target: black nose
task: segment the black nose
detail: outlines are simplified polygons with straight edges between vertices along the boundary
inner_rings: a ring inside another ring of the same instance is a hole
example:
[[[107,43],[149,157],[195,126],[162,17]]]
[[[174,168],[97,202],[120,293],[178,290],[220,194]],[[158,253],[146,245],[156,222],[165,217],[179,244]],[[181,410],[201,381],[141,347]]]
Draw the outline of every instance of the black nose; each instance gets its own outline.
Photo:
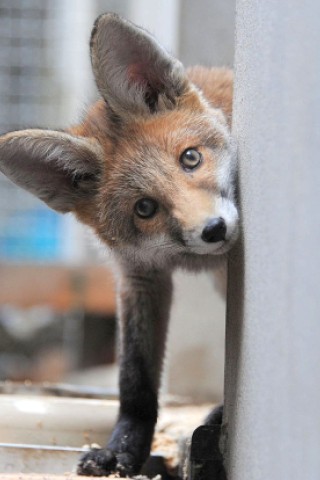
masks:
[[[218,242],[221,241],[225,240],[226,230],[227,230],[226,225],[226,224],[223,218],[220,217],[211,219],[203,230],[201,237],[203,241],[210,243]]]

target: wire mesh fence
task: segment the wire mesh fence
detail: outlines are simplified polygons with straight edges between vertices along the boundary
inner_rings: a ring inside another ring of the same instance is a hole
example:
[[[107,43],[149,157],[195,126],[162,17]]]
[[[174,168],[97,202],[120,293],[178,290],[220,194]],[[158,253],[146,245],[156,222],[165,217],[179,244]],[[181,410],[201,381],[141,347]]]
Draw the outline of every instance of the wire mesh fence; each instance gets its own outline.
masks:
[[[80,55],[86,58],[87,37],[90,32],[90,18],[86,22],[85,13],[89,8],[93,19],[95,15],[95,2],[81,1],[83,7],[76,17],[74,1],[68,2],[44,0],[0,0],[0,134],[10,131],[33,127],[58,128],[64,125],[66,113],[75,116],[75,103],[77,94],[80,89],[89,97],[92,86],[88,80],[89,69],[77,64],[78,58],[74,53],[76,48],[84,50]],[[36,262],[64,260],[66,249],[64,243],[66,239],[66,227],[69,235],[72,230],[65,219],[49,209],[41,202],[26,192],[17,188],[0,173],[0,261]],[[75,13],[76,32],[72,36],[66,27],[72,11]],[[73,89],[69,80],[73,80]],[[84,242],[77,242],[76,247]]]

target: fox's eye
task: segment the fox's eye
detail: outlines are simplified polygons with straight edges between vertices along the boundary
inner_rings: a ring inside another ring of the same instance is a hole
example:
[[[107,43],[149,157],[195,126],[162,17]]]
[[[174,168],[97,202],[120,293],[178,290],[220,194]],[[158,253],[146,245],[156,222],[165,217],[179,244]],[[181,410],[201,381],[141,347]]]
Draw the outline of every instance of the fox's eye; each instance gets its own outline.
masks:
[[[157,211],[158,207],[158,203],[154,200],[149,198],[142,198],[136,202],[134,209],[136,214],[141,218],[147,219],[153,217]]]
[[[183,168],[187,170],[191,170],[197,167],[198,167],[202,160],[202,155],[198,150],[189,148],[191,149],[189,149],[185,150],[180,157],[180,163],[182,164]]]

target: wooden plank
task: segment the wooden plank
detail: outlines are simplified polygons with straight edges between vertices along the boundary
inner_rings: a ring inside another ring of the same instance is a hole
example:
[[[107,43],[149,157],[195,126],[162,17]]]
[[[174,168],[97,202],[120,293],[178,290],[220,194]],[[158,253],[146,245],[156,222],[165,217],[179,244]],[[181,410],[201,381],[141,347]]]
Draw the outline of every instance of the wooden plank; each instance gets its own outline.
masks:
[[[58,311],[65,311],[75,308],[82,308],[94,312],[103,312],[109,314],[114,314],[115,310],[114,280],[111,271],[104,267],[96,266],[72,267],[60,266],[8,265],[0,264],[0,304],[11,304],[22,308],[26,308],[38,305],[48,305]]]

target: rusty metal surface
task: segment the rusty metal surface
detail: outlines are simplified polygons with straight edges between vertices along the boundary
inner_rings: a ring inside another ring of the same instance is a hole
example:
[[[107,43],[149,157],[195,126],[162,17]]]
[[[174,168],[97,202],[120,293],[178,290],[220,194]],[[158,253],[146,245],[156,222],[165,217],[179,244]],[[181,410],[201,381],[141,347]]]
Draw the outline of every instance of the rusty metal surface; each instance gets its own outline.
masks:
[[[93,266],[93,265],[76,268],[70,268],[63,266],[41,265],[12,265],[0,263],[0,304],[12,304],[22,308],[26,308],[38,305],[48,305],[58,311],[67,311],[75,307],[84,309],[93,312],[102,312],[112,315],[116,310],[113,275],[108,267]]]

